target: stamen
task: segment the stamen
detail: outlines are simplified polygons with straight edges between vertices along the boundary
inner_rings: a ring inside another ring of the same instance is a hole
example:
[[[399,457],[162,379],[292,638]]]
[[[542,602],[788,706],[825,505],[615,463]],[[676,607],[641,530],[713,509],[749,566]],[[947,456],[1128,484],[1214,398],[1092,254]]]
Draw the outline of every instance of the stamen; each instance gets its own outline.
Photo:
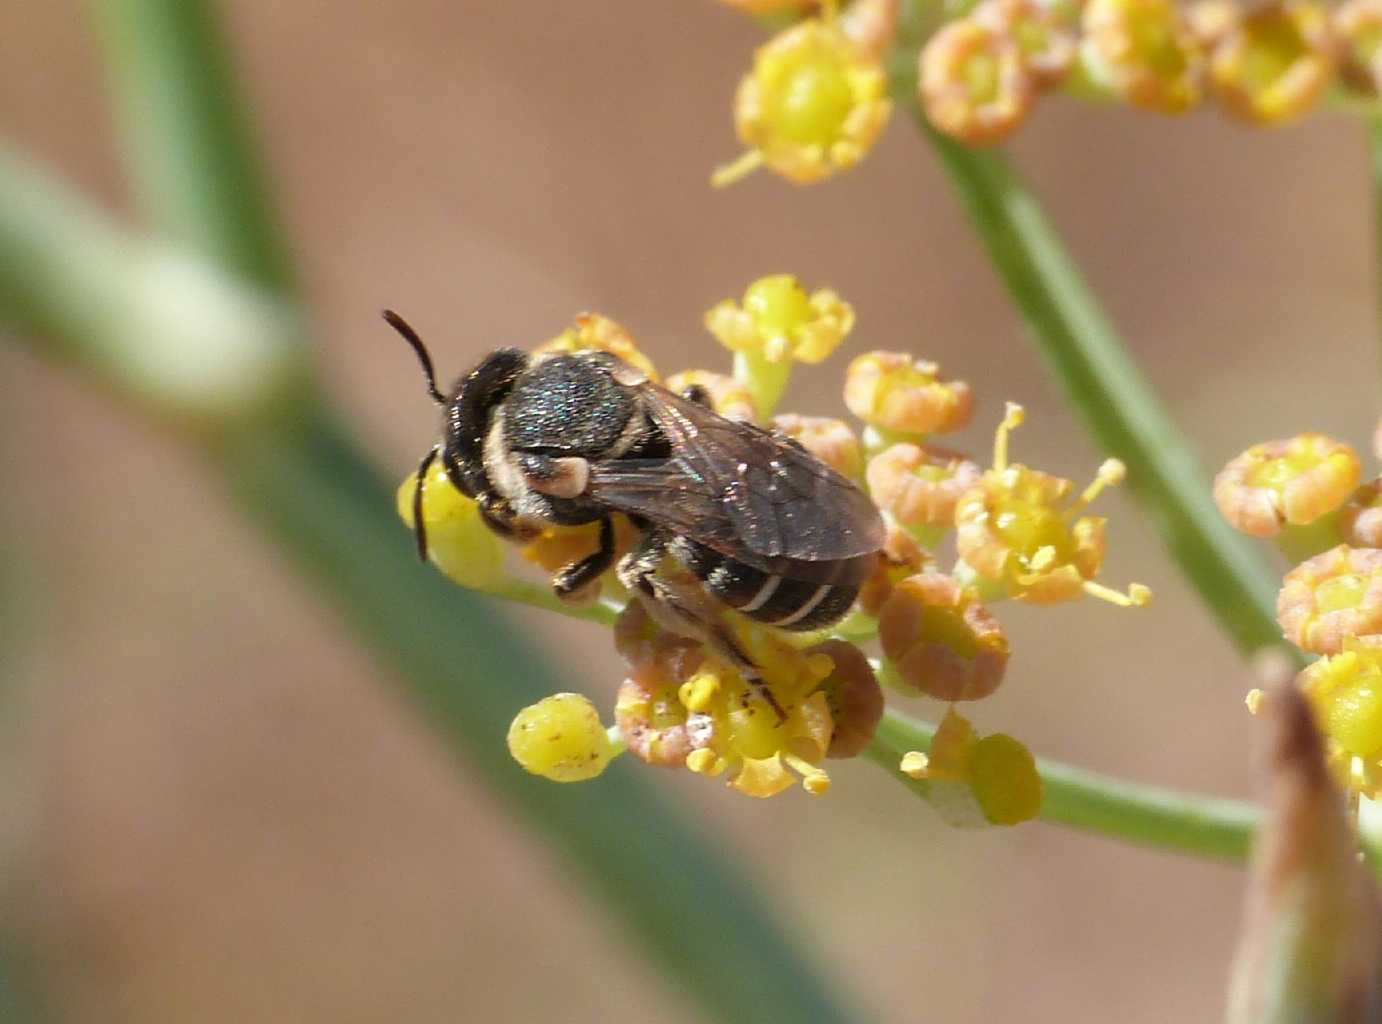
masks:
[[[701,672],[680,686],[679,697],[682,704],[690,711],[700,713],[707,710],[713,697],[719,692],[721,685],[720,678],[712,673]]]
[[[784,752],[782,756],[785,763],[803,776],[803,788],[812,795],[821,795],[828,791],[831,780],[826,772],[795,754]]]
[[[717,776],[725,769],[726,764],[714,751],[707,748],[703,748],[692,751],[686,758],[686,767],[692,772],[709,776]]]
[[[764,162],[764,153],[758,149],[751,149],[742,154],[739,158],[728,164],[720,166],[712,173],[711,182],[712,187],[719,188],[726,187],[737,182],[760,168]]]
[[[1025,410],[1019,403],[1007,402],[1005,410],[1005,417],[996,430],[993,461],[993,469],[1000,473],[1008,467],[1008,442],[1010,431],[1021,425],[1025,417]]]
[[[1126,477],[1126,467],[1121,460],[1110,458],[1101,465],[1095,478],[1081,494],[1063,513],[1065,518],[1072,518],[1092,502],[1106,487],[1120,485]]]
[[[1244,701],[1249,713],[1255,716],[1259,714],[1265,702],[1265,693],[1262,689],[1254,688],[1247,693]]]
[[[1084,581],[1081,588],[1089,595],[1121,607],[1146,607],[1152,602],[1152,591],[1144,585],[1135,583],[1129,585],[1128,591],[1125,593],[1092,581]]]

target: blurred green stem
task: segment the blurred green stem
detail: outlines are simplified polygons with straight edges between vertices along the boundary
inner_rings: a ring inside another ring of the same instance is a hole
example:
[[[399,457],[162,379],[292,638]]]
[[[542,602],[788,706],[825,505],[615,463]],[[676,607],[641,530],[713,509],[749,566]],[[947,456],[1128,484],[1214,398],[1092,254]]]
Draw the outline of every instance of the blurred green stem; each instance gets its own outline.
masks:
[[[1261,813],[1250,804],[1128,782],[1040,757],[1037,765],[1045,786],[1042,820],[1148,846],[1198,855],[1242,861],[1246,857]],[[925,782],[916,782],[897,770],[902,756],[911,750],[927,751],[937,727],[888,708],[867,756],[924,797]]]
[[[275,294],[292,290],[293,275],[257,163],[243,106],[236,101],[231,65],[215,19],[204,0],[89,0],[94,6],[114,79],[123,138],[140,203],[161,238]]]

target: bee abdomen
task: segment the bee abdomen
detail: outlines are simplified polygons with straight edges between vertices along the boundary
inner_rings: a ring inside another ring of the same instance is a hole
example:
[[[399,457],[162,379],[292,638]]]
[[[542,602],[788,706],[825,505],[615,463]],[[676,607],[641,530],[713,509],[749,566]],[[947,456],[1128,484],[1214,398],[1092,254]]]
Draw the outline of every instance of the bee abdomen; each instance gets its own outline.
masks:
[[[788,576],[766,573],[702,545],[691,542],[683,545],[684,562],[711,594],[728,606],[764,624],[795,631],[804,631],[823,627],[839,620],[857,599],[859,586],[851,584],[823,584],[793,579]]]

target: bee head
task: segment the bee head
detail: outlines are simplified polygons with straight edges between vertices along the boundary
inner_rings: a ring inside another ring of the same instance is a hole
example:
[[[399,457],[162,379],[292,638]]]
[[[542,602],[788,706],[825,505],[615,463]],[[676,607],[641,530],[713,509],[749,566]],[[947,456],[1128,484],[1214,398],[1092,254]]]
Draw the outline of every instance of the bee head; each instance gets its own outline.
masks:
[[[469,497],[483,500],[491,490],[483,463],[483,446],[490,410],[501,401],[528,363],[527,355],[512,349],[502,349],[492,353],[472,372],[457,382],[449,397],[438,389],[432,359],[418,333],[400,316],[392,310],[384,310],[382,316],[408,343],[413,350],[423,371],[428,394],[445,412],[443,440],[431,448],[421,461],[413,501],[413,518],[419,554],[425,560],[427,551],[425,524],[422,515],[423,481],[434,460],[440,455],[450,481]]]

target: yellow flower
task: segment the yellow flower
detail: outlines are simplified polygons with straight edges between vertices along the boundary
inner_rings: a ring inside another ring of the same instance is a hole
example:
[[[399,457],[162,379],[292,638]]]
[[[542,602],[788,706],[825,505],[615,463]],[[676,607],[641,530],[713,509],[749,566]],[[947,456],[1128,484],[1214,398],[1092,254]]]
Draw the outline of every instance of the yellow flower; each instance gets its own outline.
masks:
[[[690,388],[698,388],[703,390],[715,412],[729,419],[747,422],[754,421],[756,413],[752,395],[747,387],[730,376],[699,369],[692,369],[677,373],[668,378],[665,385],[671,391],[681,394]]]
[[[546,698],[520,711],[511,724],[507,740],[511,755],[525,770],[557,782],[585,781],[600,775],[618,750],[610,740],[595,708],[585,696],[572,693],[560,693]]]
[[[1037,84],[1022,49],[1015,37],[1002,29],[974,18],[961,18],[948,23],[931,37],[919,54],[918,98],[929,120],[940,131],[973,145],[997,142],[1012,134],[1030,113],[1037,95]]]
[[[1299,685],[1310,700],[1323,732],[1350,755],[1376,760],[1382,753],[1382,636],[1346,637],[1340,653],[1322,658],[1305,669],[1298,678]]]
[[[933,446],[921,446],[904,442],[890,446],[870,460],[866,476],[870,494],[877,505],[892,516],[898,523],[909,528],[951,529],[955,524],[955,509],[961,497],[979,483],[982,473],[978,465],[960,453]]]
[[[1231,114],[1253,123],[1272,124],[1294,119],[1309,111],[1323,94],[1333,75],[1334,64],[1327,9],[1309,0],[1285,0],[1238,12],[1231,26],[1214,47],[1209,66],[1211,84],[1219,101]]]
[[[775,274],[756,279],[745,291],[741,305],[727,298],[707,311],[704,320],[706,328],[727,348],[736,353],[756,356],[771,364],[795,360],[808,363],[820,363],[835,350],[853,328],[855,317],[853,308],[832,290],[820,289],[808,294],[797,279],[791,274]]]
[[[1083,12],[1084,39],[1080,50],[1085,66],[1092,79],[1134,107],[1169,114],[1182,113],[1197,104],[1201,98],[1199,79],[1204,55],[1193,31],[1174,0],[1090,0]]]
[[[858,438],[850,427],[840,419],[792,414],[783,414],[773,417],[772,427],[777,431],[797,441],[817,458],[847,478],[857,480],[863,468],[863,458]]]
[[[1376,94],[1382,81],[1382,0],[1348,0],[1334,10],[1332,18],[1333,33],[1339,42],[1342,55],[1341,71],[1351,86],[1369,94]]]
[[[635,341],[627,329],[615,321],[599,314],[584,313],[577,316],[574,325],[535,349],[534,355],[595,350],[612,354],[642,371],[654,382],[659,378],[651,360],[639,350]]]
[[[759,421],[768,420],[785,390],[794,361],[817,363],[830,356],[854,326],[854,310],[833,291],[824,288],[808,294],[794,276],[776,273],[753,281],[745,291],[741,305],[728,298],[706,311],[704,325],[724,346],[734,352],[734,378],[750,392]]]
[[[1141,606],[1150,602],[1150,590],[1136,583],[1123,594],[1093,581],[1104,559],[1104,518],[1076,516],[1107,486],[1121,482],[1125,471],[1118,460],[1106,460],[1093,482],[1074,501],[1067,501],[1074,487],[1070,481],[1008,462],[1008,433],[1022,421],[1022,408],[1009,402],[1008,411],[996,434],[993,467],[984,473],[980,483],[963,496],[956,508],[957,546],[960,557],[977,575],[1001,587],[1008,596],[1040,605],[1074,599],[1085,593],[1124,606]]]
[[[462,494],[449,480],[440,462],[435,460],[428,470],[423,490],[422,517],[426,528],[428,557],[447,576],[460,585],[479,590],[490,590],[504,578],[503,543],[483,522],[476,502]],[[398,514],[411,530],[414,526],[413,506],[417,487],[417,475],[413,472],[400,485],[395,496]]]
[[[1304,526],[1339,508],[1358,484],[1361,466],[1356,452],[1348,445],[1318,433],[1306,433],[1292,438],[1259,443],[1229,462],[1214,480],[1214,498],[1226,521],[1242,532],[1259,537],[1275,537],[1286,524]]]
[[[936,363],[915,359],[906,353],[875,351],[856,357],[847,369],[844,393],[845,404],[854,415],[870,425],[890,431],[912,435],[955,431],[966,425],[972,412],[972,396],[970,386],[962,381],[943,381],[939,379],[940,368]]]
[[[978,700],[991,694],[1002,682],[1010,651],[1004,630],[972,592],[947,575],[926,572],[904,580],[894,587],[879,615],[879,635],[882,649],[896,672],[896,680],[915,693],[922,693],[947,701]]]
[[[970,722],[951,709],[941,722],[932,741],[929,754],[913,751],[903,757],[899,770],[913,778],[927,780],[931,804],[951,823],[962,826],[983,824],[1014,825],[1038,816],[1044,799],[1044,787],[1033,757],[1024,745],[1007,734],[994,734],[979,739]]]
[[[651,763],[686,767],[699,774],[727,777],[729,786],[749,796],[768,798],[800,782],[806,791],[818,796],[829,788],[829,775],[818,765],[829,749],[834,731],[827,695],[822,686],[834,669],[829,655],[797,651],[768,630],[742,619],[730,620],[738,641],[753,662],[762,668],[765,682],[786,715],[781,721],[750,684],[733,668],[701,650],[699,644],[660,632],[637,601],[625,608],[616,624],[616,643],[630,664],[630,674],[618,693],[615,720],[632,753]]]
[[[1059,84],[1070,71],[1077,53],[1077,43],[1068,5],[1042,0],[986,0],[974,10],[971,18],[995,32],[1012,39],[1017,43],[1028,73],[1039,88],[1047,88]]]
[[[892,110],[886,94],[886,77],[881,62],[853,41],[836,22],[811,18],[779,34],[758,50],[752,71],[741,81],[735,104],[735,120],[739,138],[749,149],[741,159],[716,171],[711,180],[717,187],[730,184],[763,164],[798,185],[816,181],[856,164],[873,144]]]
[[[1352,548],[1343,544],[1299,564],[1286,575],[1277,602],[1277,617],[1286,638],[1304,650],[1319,654],[1338,654],[1348,638],[1382,633],[1382,550]]]

